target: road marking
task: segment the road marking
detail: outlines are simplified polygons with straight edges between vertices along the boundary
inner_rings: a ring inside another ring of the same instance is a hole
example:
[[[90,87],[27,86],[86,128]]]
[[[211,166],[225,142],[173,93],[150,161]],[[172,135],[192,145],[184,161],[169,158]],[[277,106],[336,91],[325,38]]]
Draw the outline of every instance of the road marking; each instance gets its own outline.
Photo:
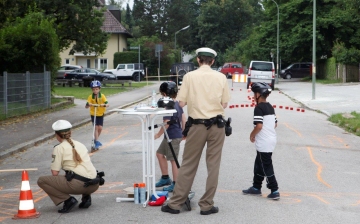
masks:
[[[315,160],[313,155],[311,147],[306,147],[309,153],[311,160],[317,167],[317,179],[326,186],[330,188],[332,188],[332,186],[323,180],[321,176],[322,170],[323,168],[321,164]]]
[[[302,134],[298,131],[295,129],[291,127],[286,123],[284,123],[285,126],[299,135],[299,137],[302,137]]]
[[[318,195],[310,194],[309,195],[317,199],[326,204],[330,204],[330,203],[319,196]]]
[[[328,136],[334,139],[343,144],[344,147],[348,149],[349,148],[351,147],[347,144],[345,143],[344,142],[342,138],[335,136],[330,136],[332,135]]]

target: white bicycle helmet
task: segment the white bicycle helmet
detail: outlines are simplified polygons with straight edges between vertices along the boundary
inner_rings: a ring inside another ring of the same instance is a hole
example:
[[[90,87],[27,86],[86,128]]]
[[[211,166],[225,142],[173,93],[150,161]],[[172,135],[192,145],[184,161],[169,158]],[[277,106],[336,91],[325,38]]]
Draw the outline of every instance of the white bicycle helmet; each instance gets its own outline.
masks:
[[[91,88],[100,87],[101,89],[101,82],[97,80],[95,80],[91,82],[90,87]]]

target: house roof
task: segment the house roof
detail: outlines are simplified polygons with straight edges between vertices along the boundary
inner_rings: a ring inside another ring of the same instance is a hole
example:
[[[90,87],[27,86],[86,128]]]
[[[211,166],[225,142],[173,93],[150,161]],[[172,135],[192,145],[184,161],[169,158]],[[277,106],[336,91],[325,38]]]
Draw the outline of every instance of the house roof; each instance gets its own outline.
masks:
[[[102,26],[101,27],[102,30],[107,33],[117,33],[124,34],[128,37],[132,38],[133,37],[120,22],[118,19],[116,19],[114,15],[107,9],[106,10],[104,13],[104,21]]]

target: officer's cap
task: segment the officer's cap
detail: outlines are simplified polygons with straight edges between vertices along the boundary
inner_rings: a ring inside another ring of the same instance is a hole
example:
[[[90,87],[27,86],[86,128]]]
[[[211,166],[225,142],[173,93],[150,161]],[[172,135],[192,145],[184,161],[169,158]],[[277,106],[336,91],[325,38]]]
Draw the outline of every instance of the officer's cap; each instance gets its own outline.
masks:
[[[205,47],[203,47],[196,50],[196,55],[198,56],[202,55],[207,56],[211,56],[209,57],[215,58],[217,55],[216,51],[213,50],[213,49]]]
[[[72,128],[72,126],[70,122],[66,120],[59,120],[55,122],[54,122],[52,126],[52,129],[55,131],[63,132],[68,131]]]

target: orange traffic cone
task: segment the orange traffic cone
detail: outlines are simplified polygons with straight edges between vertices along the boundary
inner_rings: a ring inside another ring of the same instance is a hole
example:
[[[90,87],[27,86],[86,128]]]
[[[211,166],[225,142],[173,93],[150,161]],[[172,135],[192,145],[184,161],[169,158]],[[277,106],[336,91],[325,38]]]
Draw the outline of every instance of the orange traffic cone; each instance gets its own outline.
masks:
[[[36,218],[40,216],[40,213],[35,211],[33,199],[32,192],[30,188],[28,173],[25,169],[22,173],[22,181],[20,193],[18,214],[14,215],[13,219],[27,219]]]

